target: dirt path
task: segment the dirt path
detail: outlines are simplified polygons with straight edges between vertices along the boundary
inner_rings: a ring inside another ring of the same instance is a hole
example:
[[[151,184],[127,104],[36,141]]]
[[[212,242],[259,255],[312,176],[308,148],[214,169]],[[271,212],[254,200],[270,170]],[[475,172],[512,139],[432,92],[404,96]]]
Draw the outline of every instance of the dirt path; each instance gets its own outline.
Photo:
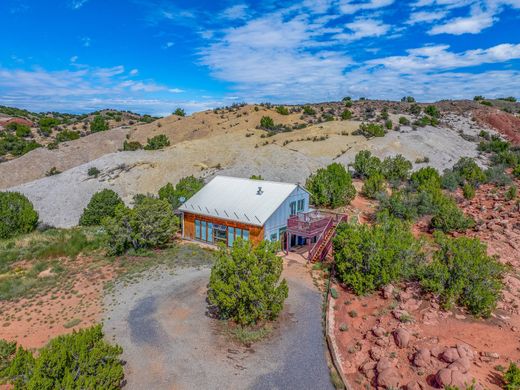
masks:
[[[177,270],[176,275],[161,273],[159,269],[133,285],[117,285],[113,295],[106,298],[105,330],[108,336],[125,348],[123,358],[128,362],[125,369],[129,389],[242,389],[246,388],[259,389],[331,389],[325,354],[325,347],[321,323],[321,295],[313,286],[309,274],[301,263],[291,261],[286,264],[284,274],[289,284],[289,297],[278,326],[267,340],[258,343],[248,348],[230,342],[220,329],[218,322],[206,316],[206,287],[210,272],[209,268]]]

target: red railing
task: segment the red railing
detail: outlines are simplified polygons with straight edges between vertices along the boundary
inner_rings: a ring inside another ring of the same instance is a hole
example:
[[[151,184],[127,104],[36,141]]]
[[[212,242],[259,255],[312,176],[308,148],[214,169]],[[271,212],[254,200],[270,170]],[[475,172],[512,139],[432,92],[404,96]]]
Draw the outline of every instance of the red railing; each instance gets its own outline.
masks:
[[[323,230],[321,234],[314,245],[313,246],[309,251],[309,255],[308,258],[311,262],[313,260],[316,254],[324,240],[329,229],[333,228],[334,224],[333,218],[328,218],[328,223]]]
[[[332,247],[336,227],[342,222],[347,220],[347,215],[340,215],[336,214],[330,218],[330,223],[326,227],[315,244],[310,250],[308,259],[311,261],[315,260],[315,257],[318,253],[318,261],[323,261],[331,249]],[[331,235],[327,235],[327,233],[330,229],[334,229],[334,231]],[[326,238],[327,240],[324,247],[321,246]],[[320,248],[321,248],[321,252],[317,253]]]
[[[330,217],[319,214],[315,212],[311,212],[309,213],[302,213],[290,217],[287,225],[288,231],[292,234],[308,237],[313,237],[320,234],[330,221]]]

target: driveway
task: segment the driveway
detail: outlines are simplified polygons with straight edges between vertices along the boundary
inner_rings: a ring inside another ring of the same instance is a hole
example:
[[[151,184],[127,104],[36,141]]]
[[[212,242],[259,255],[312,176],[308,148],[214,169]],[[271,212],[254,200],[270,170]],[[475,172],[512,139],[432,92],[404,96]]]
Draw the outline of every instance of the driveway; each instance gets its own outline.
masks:
[[[122,283],[116,285],[113,294],[106,297],[104,327],[107,336],[124,348],[123,359],[127,361],[125,369],[128,389],[332,389],[325,354],[326,349],[321,324],[321,294],[313,285],[307,270],[300,262],[290,261],[285,265],[284,275],[289,285],[289,296],[277,326],[268,339],[254,344],[249,348],[231,342],[222,332],[219,322],[206,316],[206,288],[210,272],[210,268],[192,268],[178,269],[174,275],[159,269],[152,271],[138,282],[126,285]]]

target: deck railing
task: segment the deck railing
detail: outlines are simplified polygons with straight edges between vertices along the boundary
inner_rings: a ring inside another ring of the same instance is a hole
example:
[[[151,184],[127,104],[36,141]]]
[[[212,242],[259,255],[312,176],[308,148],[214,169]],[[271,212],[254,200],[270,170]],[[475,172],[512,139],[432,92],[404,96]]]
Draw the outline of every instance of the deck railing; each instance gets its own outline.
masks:
[[[331,235],[327,237],[327,233],[330,229],[334,229],[342,222],[347,220],[347,215],[335,214],[330,219],[328,224],[325,228],[320,236],[309,252],[309,261],[313,261],[316,255],[319,255],[318,261],[323,261],[331,249],[335,232]],[[325,239],[329,239],[328,240],[323,248],[322,245]],[[316,253],[320,250],[321,248],[321,253]]]

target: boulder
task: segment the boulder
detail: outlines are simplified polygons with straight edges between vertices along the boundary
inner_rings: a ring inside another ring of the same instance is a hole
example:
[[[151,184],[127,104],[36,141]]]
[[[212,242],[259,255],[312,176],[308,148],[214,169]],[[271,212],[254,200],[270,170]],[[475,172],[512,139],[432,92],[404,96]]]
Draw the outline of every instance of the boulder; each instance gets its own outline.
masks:
[[[439,370],[435,376],[435,380],[438,386],[444,388],[450,386],[461,388],[465,388],[472,383],[471,377],[465,373],[458,370],[454,370],[449,368],[444,368]]]
[[[386,330],[384,328],[377,326],[373,328],[372,329],[372,333],[375,335],[373,336],[379,337],[377,338],[384,337],[386,334]]]
[[[375,371],[376,365],[377,363],[373,361],[366,361],[360,368],[360,370],[364,375],[367,379],[371,379],[375,377]]]
[[[382,292],[383,294],[384,299],[389,299],[393,297],[394,290],[394,286],[390,284],[384,287]]]
[[[449,365],[448,368],[455,370],[458,370],[464,373],[468,372],[471,366],[471,364],[470,360],[466,357],[461,357]]]
[[[372,346],[369,351],[369,354],[372,359],[376,361],[378,361],[382,358],[384,354],[384,350],[381,348],[376,346]]]
[[[464,357],[468,358],[470,361],[475,359],[475,355],[473,351],[469,346],[465,344],[460,343],[456,345],[456,348],[461,358]]]
[[[415,353],[413,361],[414,365],[418,367],[425,367],[431,364],[431,354],[429,349],[423,348],[422,348]]]
[[[410,341],[411,336],[409,332],[405,329],[401,328],[398,328],[394,333],[394,337],[396,345],[400,348],[406,348],[408,345]]]
[[[386,358],[381,358],[383,359],[380,359],[376,366],[376,370],[379,374],[389,368],[393,368],[394,366],[394,365],[390,359]]]
[[[448,363],[452,363],[456,360],[460,358],[459,351],[455,348],[446,348],[442,353],[440,357],[444,361]]]
[[[423,386],[417,381],[412,381],[405,385],[405,390],[423,390]]]
[[[378,374],[377,379],[377,385],[386,389],[395,389],[399,387],[400,383],[400,376],[398,372],[395,368],[389,368]]]

